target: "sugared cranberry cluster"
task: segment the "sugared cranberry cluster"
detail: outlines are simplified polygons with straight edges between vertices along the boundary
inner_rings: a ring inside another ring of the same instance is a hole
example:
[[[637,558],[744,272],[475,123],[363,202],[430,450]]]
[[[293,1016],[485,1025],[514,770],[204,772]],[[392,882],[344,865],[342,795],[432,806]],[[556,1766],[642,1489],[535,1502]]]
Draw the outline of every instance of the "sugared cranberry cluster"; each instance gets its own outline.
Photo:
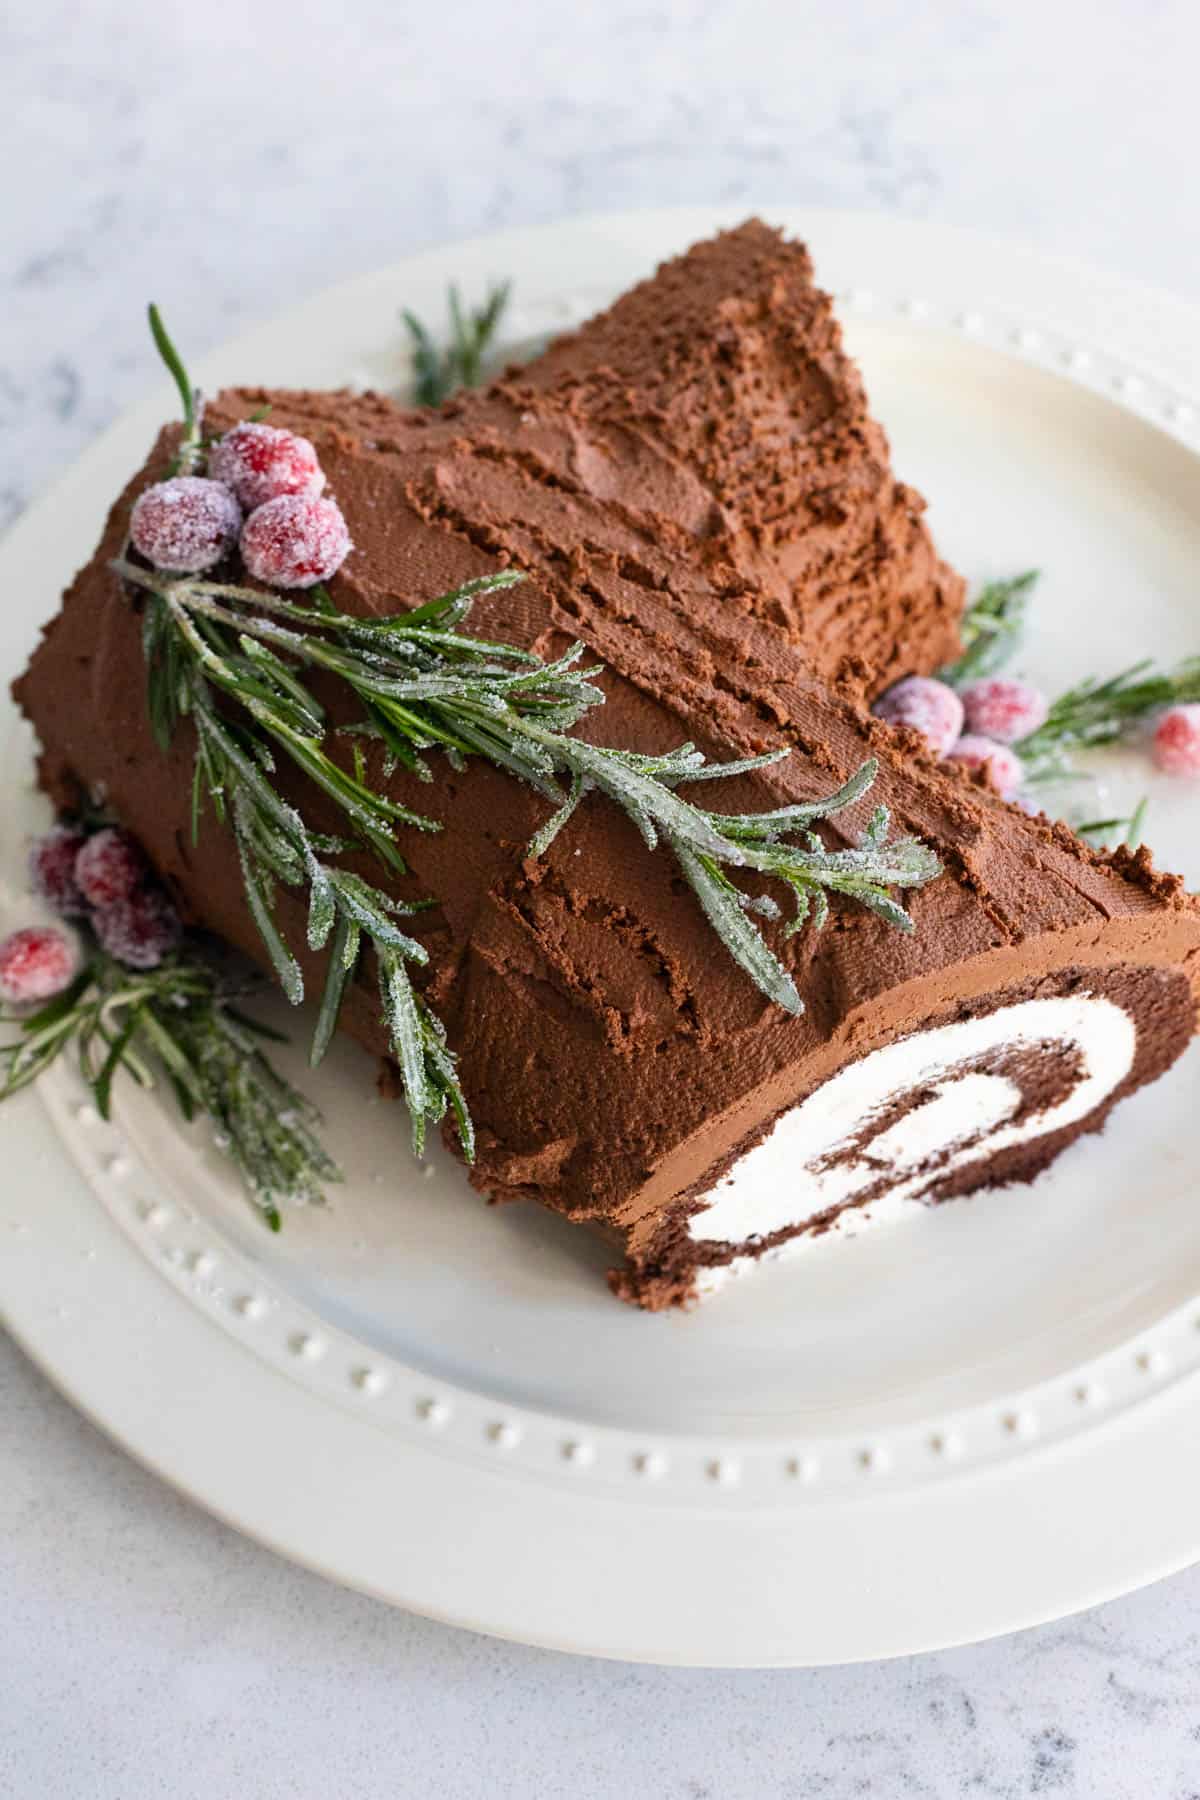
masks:
[[[1039,729],[1046,721],[1050,709],[1045,694],[1027,682],[997,675],[968,683],[957,690],[934,678],[913,676],[900,680],[874,703],[874,713],[890,722],[918,730],[934,754],[985,772],[990,785],[1006,799],[1016,798],[1025,773],[1013,745]],[[1152,754],[1158,768],[1171,775],[1200,777],[1200,703],[1172,705],[1160,714],[1152,735]]]
[[[901,680],[879,698],[874,708],[877,715],[894,723],[907,725],[921,733],[934,754],[985,772],[989,784],[1006,799],[1014,798],[1023,780],[1022,764],[1011,745],[1044,723],[1049,707],[1041,692],[1023,681],[997,677],[970,682],[958,691],[933,677],[913,676]]]
[[[237,543],[247,572],[255,579],[278,588],[307,588],[334,575],[352,547],[343,515],[334,500],[322,496],[326,480],[313,445],[303,436],[259,422],[243,422],[235,426],[210,449],[207,476],[178,476],[152,485],[137,498],[131,515],[130,534],[133,545],[154,567],[170,573],[203,573],[215,567]]]
[[[65,823],[33,843],[29,865],[32,889],[60,918],[86,920],[102,950],[130,969],[141,971],[157,968],[178,945],[183,932],[179,916],[162,886],[156,881],[142,852],[130,835],[112,826],[90,831]],[[78,942],[59,926],[23,927],[0,943],[0,998],[17,1005],[46,1000],[66,989],[82,963]]]

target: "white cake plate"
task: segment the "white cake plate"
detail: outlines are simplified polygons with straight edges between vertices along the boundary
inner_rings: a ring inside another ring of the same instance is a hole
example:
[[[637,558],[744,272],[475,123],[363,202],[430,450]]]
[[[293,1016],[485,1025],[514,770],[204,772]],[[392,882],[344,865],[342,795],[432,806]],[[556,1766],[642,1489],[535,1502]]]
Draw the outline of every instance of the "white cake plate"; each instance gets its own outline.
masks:
[[[278,1239],[261,1228],[201,1133],[185,1134],[164,1104],[123,1091],[114,1124],[102,1125],[66,1065],[0,1113],[0,1305],[17,1338],[71,1399],[142,1461],[225,1520],[300,1562],[385,1599],[491,1633],[615,1657],[714,1665],[804,1664],[892,1655],[995,1634],[1088,1605],[1187,1564],[1200,1554],[1200,1217],[1193,1145],[1200,1090],[1196,1052],[1034,1185],[957,1204],[739,1280],[692,1316],[642,1317],[608,1297],[602,1250],[561,1221],[522,1208],[486,1209],[447,1159],[423,1173],[409,1158],[400,1109],[372,1100],[372,1069],[342,1046],[319,1078],[330,1143],[349,1173],[328,1208],[290,1215]],[[894,443],[898,471],[929,494],[942,549],[975,580],[1036,564],[1045,571],[1027,667],[1051,687],[1136,660],[1200,651],[1200,314],[1114,278],[936,226],[769,206],[765,215],[809,239]],[[728,210],[679,208],[511,233],[421,256],[330,290],[207,360],[203,383],[402,385],[406,370],[399,307],[441,318],[448,278],[474,296],[491,275],[515,278],[514,341],[578,321],[667,255],[736,218]],[[2,673],[16,674],[72,570],[90,554],[107,506],[176,402],[165,379],[15,527],[0,551]],[[1151,792],[1150,837],[1164,861],[1199,876],[1196,789],[1150,775],[1146,758],[1128,754],[1105,765],[1113,812]],[[0,859],[10,924],[22,911],[24,841],[45,813],[30,789],[30,742],[14,720],[8,731]]]

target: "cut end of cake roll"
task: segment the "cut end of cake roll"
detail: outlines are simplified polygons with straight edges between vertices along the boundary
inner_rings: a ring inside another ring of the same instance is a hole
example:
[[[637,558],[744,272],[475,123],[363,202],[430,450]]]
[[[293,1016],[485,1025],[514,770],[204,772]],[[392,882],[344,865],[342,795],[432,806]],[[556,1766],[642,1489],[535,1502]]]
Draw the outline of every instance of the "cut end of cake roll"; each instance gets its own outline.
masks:
[[[893,1223],[943,1201],[1034,1179],[1082,1134],[1100,1131],[1116,1103],[1164,1073],[1186,1048],[1196,1028],[1196,1000],[1187,977],[1177,969],[1116,963],[1105,967],[1071,967],[963,1002],[847,1061],[736,1149],[721,1170],[705,1178],[611,1282],[620,1297],[652,1309],[691,1303],[718,1291],[730,1276],[789,1254],[827,1233]]]

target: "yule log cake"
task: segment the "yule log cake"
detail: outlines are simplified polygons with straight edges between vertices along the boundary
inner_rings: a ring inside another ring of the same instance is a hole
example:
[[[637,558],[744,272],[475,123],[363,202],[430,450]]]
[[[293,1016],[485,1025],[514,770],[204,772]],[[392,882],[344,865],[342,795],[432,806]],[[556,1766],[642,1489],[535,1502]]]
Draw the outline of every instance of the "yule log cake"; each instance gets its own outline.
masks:
[[[220,395],[204,422],[214,436],[269,403],[272,421],[312,438],[355,545],[330,587],[335,604],[359,618],[397,612],[507,565],[527,579],[477,602],[470,631],[553,655],[580,639],[603,665],[604,705],[585,714],[577,737],[650,755],[691,740],[717,760],[787,748],[788,759],[697,792],[725,814],[758,814],[827,796],[872,757],[880,766],[872,793],[815,827],[829,849],[858,844],[879,802],[891,809],[892,829],[935,850],[944,872],[908,896],[912,934],[835,895],[823,931],[758,921],[804,1006],[799,1015],[767,999],[725,951],[668,843],[650,851],[631,818],[602,793],[588,793],[543,855],[528,850],[552,806],[511,774],[475,757],[424,785],[368,756],[371,783],[441,823],[439,833],[400,832],[410,874],[394,878],[364,857],[348,864],[398,895],[437,899],[411,926],[431,951],[427,996],[446,1022],[479,1138],[472,1179],[493,1198],[530,1198],[605,1231],[624,1254],[615,1290],[651,1308],[687,1301],[720,1269],[827,1226],[846,1208],[904,1199],[935,1201],[1034,1174],[1182,1051],[1194,1028],[1200,908],[1141,854],[1095,855],[1064,829],[1025,816],[866,712],[846,659],[871,608],[943,622],[906,661],[898,623],[879,638],[888,670],[928,666],[946,649],[945,599],[959,588],[937,565],[912,498],[898,538],[881,521],[881,497],[898,492],[887,470],[845,480],[812,514],[823,599],[817,612],[766,567],[772,548],[804,567],[802,493],[788,531],[772,537],[750,519],[736,451],[706,459],[703,447],[723,437],[753,463],[756,408],[779,422],[802,339],[783,357],[760,355],[762,316],[747,302],[725,239],[668,268],[659,279],[674,292],[681,268],[724,266],[731,299],[704,301],[711,337],[735,314],[729,361],[756,376],[722,391],[751,417],[690,438],[671,422],[671,397],[642,402],[633,369],[602,375],[626,339],[603,321],[546,361],[431,415],[404,411],[377,397],[239,391]],[[189,919],[261,957],[232,838],[207,814],[192,845],[192,745],[186,720],[166,754],[149,731],[138,594],[113,574],[135,496],[167,469],[179,432],[168,431],[115,507],[97,554],[76,580],[17,691],[42,743],[41,780],[62,807],[96,791],[141,841]],[[747,234],[745,290],[760,295],[762,262],[781,262],[815,331],[829,410],[812,423],[815,468],[840,440],[883,454],[801,256]],[[376,988],[361,970],[344,1005],[341,1024],[378,1056],[389,1050]],[[322,794],[284,765],[273,779],[319,830],[338,834],[343,821]],[[284,888],[276,915],[313,989],[323,960],[305,948],[304,905]],[[322,692],[333,718],[353,722],[356,710],[336,681]],[[746,892],[771,893],[771,880],[742,875]],[[858,670],[858,689],[879,683],[879,668]],[[773,273],[768,311],[786,310]],[[653,283],[634,296],[651,318]]]

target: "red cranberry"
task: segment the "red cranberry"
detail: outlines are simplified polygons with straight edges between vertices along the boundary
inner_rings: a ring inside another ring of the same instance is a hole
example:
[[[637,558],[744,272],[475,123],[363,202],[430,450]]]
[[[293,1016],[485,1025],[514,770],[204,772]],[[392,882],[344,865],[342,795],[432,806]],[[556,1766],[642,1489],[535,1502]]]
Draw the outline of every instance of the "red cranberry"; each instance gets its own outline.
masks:
[[[1019,680],[1001,677],[988,677],[966,684],[960,690],[967,730],[1005,744],[1011,744],[1039,729],[1048,716],[1049,704],[1044,694],[1030,684]]]
[[[1157,768],[1173,775],[1200,776],[1200,703],[1186,703],[1171,707],[1158,719],[1153,738],[1153,756]]]
[[[34,842],[29,852],[28,867],[32,890],[57,913],[64,917],[80,916],[87,911],[86,902],[75,879],[75,861],[85,841],[85,834],[78,827],[63,824],[56,826]]]
[[[97,910],[93,917],[93,926],[102,948],[117,960],[135,970],[155,969],[178,945],[182,936],[182,925],[176,910],[160,888],[148,886]]]
[[[11,1003],[20,1004],[49,1000],[68,987],[79,969],[80,961],[77,945],[57,926],[23,928],[11,934],[0,945],[0,997]]]
[[[313,444],[306,438],[265,423],[246,421],[234,426],[212,449],[207,460],[210,476],[228,485],[245,511],[250,511],[279,496],[295,494],[318,495],[326,483]]]
[[[269,586],[286,588],[307,588],[334,575],[352,547],[343,514],[333,500],[304,495],[285,495],[269,501],[251,513],[242,530],[240,544],[242,557],[249,575]]]
[[[200,573],[213,567],[233,547],[241,521],[241,511],[231,490],[219,482],[195,476],[180,476],[155,484],[140,494],[131,513],[130,534],[134,547],[157,569],[180,573]]]
[[[963,724],[963,705],[957,693],[945,683],[929,677],[910,676],[895,684],[876,701],[873,708],[876,715],[892,723],[908,726],[922,733],[933,755],[944,756],[960,734]]]
[[[93,907],[109,906],[132,895],[145,879],[147,866],[144,855],[135,840],[127,833],[115,827],[105,827],[88,838],[79,852],[74,865],[75,880],[85,900]]]

